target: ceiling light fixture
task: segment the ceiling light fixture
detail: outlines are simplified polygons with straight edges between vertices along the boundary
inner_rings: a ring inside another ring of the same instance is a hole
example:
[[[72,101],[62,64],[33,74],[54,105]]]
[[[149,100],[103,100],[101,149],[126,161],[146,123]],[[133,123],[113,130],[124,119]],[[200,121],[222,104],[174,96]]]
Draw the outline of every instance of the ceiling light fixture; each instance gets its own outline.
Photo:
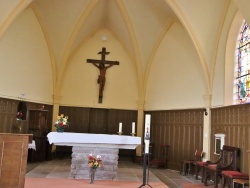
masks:
[[[101,41],[106,41],[107,40],[107,36],[106,35],[102,35],[101,39],[103,40]]]

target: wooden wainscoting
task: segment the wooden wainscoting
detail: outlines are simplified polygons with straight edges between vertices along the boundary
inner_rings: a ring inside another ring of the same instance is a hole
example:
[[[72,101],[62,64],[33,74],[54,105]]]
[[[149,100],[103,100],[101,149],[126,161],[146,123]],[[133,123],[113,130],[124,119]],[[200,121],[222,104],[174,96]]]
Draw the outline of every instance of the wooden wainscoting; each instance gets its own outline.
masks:
[[[119,122],[123,123],[122,124],[122,127],[123,135],[129,135],[132,131],[132,122],[136,122],[137,124],[137,110],[110,109],[94,108],[76,107],[60,106],[59,111],[59,112],[68,116],[69,116],[70,126],[69,131],[72,132],[85,133],[108,134],[116,134],[119,130]]]
[[[203,144],[203,123],[204,109],[190,109],[186,110],[177,110],[155,111],[148,111],[144,113],[151,114],[151,139],[153,143],[153,157],[158,158],[160,153],[160,147],[156,147],[162,144],[169,144],[168,161],[168,168],[178,170],[180,170],[180,161],[186,159],[191,159],[194,157],[194,153],[196,149],[202,150]]]
[[[137,123],[137,110],[110,109],[96,108],[74,107],[64,106],[60,106],[59,109],[60,114],[64,114],[69,116],[70,128],[66,131],[82,133],[108,134],[116,134],[119,130],[119,123],[122,122],[122,129],[123,135],[129,135],[132,131],[132,122]],[[120,150],[120,155],[129,156],[134,156],[135,154],[134,150]]]
[[[240,148],[241,152],[240,163],[241,171],[249,174],[248,163],[248,155],[246,151],[250,148],[249,142],[250,128],[250,104],[243,104],[241,105],[236,105],[217,108],[211,109],[211,143],[210,147],[211,151],[211,161],[215,161],[218,157],[214,152],[215,139],[214,135],[218,133],[225,134],[225,145],[233,146]]]

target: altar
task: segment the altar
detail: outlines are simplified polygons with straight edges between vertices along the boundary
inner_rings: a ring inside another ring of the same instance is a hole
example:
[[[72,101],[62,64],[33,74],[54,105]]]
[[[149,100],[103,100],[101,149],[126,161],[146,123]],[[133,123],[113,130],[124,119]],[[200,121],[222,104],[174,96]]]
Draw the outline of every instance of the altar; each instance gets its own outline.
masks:
[[[59,146],[73,146],[72,151],[71,169],[70,178],[77,179],[89,179],[88,167],[88,163],[87,158],[89,154],[97,155],[101,155],[102,159],[103,167],[98,170],[95,177],[97,179],[116,179],[117,175],[117,170],[119,155],[119,149],[134,149],[141,144],[141,139],[140,137],[120,135],[95,134],[81,133],[75,133],[67,132],[61,133],[55,132],[51,132],[47,135],[49,143]]]

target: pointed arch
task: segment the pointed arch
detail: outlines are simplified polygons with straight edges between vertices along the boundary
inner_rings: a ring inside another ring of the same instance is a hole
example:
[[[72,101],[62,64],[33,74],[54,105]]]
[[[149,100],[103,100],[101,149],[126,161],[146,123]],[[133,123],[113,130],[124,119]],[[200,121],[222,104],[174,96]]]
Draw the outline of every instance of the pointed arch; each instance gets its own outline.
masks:
[[[0,39],[1,39],[4,33],[10,25],[21,12],[31,4],[32,0],[21,0],[10,12],[0,27]]]
[[[81,27],[83,22],[84,22],[90,13],[96,5],[98,1],[96,0],[91,0],[93,1],[89,1],[88,6],[87,4],[86,9],[83,10],[83,12],[78,21],[66,45],[66,47],[63,54],[61,65],[59,68],[57,79],[56,81],[55,94],[59,96],[60,92],[62,86],[64,73],[66,68],[72,45]]]
[[[169,5],[181,22],[183,26],[186,30],[192,41],[198,54],[201,64],[205,86],[206,89],[208,94],[212,93],[212,88],[210,79],[209,71],[205,56],[200,43],[197,36],[195,34],[194,30],[191,25],[189,21],[178,5],[177,5],[175,1],[171,0],[165,0],[165,2]]]

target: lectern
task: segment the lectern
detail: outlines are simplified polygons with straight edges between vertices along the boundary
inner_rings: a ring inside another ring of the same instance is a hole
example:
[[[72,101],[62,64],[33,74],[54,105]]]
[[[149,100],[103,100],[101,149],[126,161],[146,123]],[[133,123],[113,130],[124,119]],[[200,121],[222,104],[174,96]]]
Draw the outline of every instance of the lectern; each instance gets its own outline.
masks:
[[[1,152],[0,159],[0,187],[2,188],[7,187],[24,188],[26,171],[27,160],[28,150],[28,143],[32,143],[32,135],[30,134],[16,134],[0,133],[0,154]]]

